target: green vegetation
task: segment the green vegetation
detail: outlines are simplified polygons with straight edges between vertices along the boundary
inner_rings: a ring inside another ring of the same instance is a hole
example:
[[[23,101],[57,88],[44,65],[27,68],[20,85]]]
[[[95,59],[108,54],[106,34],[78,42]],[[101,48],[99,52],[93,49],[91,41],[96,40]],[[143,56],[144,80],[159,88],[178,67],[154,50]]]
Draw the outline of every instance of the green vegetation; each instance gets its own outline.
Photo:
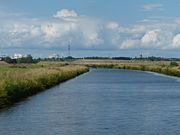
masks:
[[[40,61],[37,59],[32,59],[34,58],[30,55],[28,55],[26,56],[21,58],[13,59],[11,57],[7,57],[3,58],[3,62],[4,61],[10,64],[15,63],[21,64],[21,63],[25,64],[26,63],[37,63]]]
[[[79,75],[88,71],[88,68],[84,66],[73,65],[69,65],[62,63],[43,63],[27,65],[11,65],[3,63],[0,63],[0,108],[4,107],[18,101],[22,100],[22,99],[35,94],[39,92],[49,88],[69,79],[73,78]]]
[[[85,59],[87,60],[64,61],[52,62],[46,61],[35,64],[8,64],[4,62],[0,62],[0,108],[4,107],[32,95],[49,88],[74,77],[88,71],[87,67],[100,68],[107,68],[126,69],[135,70],[148,71],[160,73],[168,75],[180,77],[180,62],[176,61],[158,61],[136,60],[95,60]]]
[[[75,61],[74,64],[81,65],[85,65],[90,67],[99,68],[110,68],[123,69],[138,70],[145,71],[149,71],[163,74],[180,77],[180,62],[176,61],[156,61],[138,60],[77,60],[79,61]]]
[[[170,66],[179,66],[179,64],[177,62],[173,61],[171,61],[170,64]]]

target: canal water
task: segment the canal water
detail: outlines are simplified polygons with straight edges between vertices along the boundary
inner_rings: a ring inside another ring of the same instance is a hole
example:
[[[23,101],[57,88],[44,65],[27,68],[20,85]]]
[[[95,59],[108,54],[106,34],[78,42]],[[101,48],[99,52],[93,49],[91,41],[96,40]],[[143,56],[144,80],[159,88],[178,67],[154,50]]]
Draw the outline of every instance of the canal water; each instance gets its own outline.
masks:
[[[91,71],[76,78],[66,82],[58,86],[29,98],[26,100],[18,103],[11,107],[0,112],[0,135],[175,135],[180,134],[180,79],[173,77],[169,77],[162,75],[145,72],[124,70],[108,69],[91,69]]]

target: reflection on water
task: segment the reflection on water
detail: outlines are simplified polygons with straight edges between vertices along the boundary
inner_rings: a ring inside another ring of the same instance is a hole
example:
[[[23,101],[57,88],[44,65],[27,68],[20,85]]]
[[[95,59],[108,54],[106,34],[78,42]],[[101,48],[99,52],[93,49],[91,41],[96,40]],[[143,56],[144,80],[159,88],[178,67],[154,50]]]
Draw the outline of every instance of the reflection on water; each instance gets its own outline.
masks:
[[[17,104],[13,107],[0,113],[0,135],[171,135],[180,134],[180,84],[177,78],[171,78],[169,77],[156,75],[151,73],[136,71],[105,69],[93,69],[88,73],[83,75],[37,95]]]

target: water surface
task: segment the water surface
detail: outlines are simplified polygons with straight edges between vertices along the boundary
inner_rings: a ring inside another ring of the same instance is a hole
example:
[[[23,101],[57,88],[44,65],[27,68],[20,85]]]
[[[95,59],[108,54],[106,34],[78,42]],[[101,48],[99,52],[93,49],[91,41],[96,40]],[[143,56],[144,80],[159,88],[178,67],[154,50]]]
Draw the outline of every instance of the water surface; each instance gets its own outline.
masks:
[[[147,72],[123,70],[109,69],[92,69],[90,72],[71,80],[51,89],[29,98],[25,101],[21,102],[6,110],[0,112],[0,135],[173,135],[180,134],[180,83],[178,78],[164,76]]]

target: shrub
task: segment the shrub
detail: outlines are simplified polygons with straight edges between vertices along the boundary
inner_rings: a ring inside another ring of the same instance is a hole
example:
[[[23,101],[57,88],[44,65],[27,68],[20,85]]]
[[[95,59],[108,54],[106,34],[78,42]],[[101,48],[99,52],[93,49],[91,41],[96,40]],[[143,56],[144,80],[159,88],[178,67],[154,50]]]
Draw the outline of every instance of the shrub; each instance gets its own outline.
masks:
[[[171,61],[170,64],[170,66],[179,66],[177,62],[173,61]]]

